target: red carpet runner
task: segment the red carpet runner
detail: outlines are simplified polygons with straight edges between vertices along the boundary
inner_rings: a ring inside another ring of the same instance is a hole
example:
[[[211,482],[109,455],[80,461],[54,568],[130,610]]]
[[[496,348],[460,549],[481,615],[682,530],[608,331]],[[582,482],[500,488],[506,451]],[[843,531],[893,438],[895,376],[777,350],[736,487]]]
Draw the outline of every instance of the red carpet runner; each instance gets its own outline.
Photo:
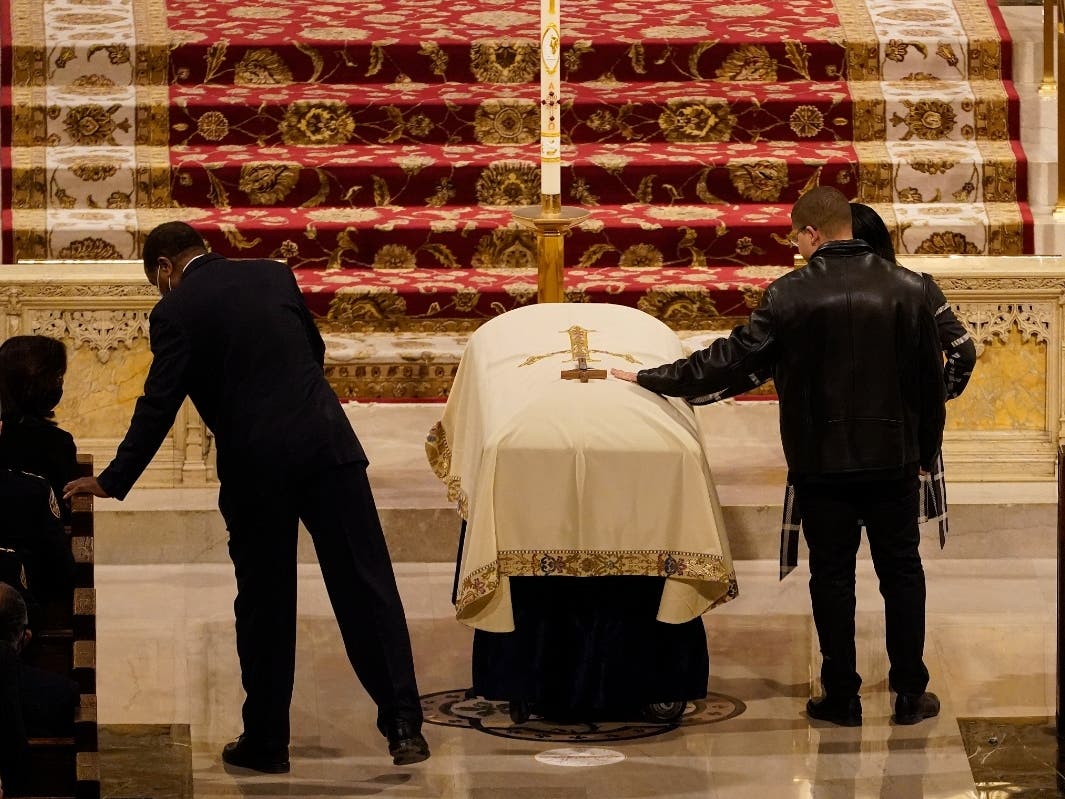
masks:
[[[165,218],[186,218],[218,249],[237,256],[286,258],[294,268],[315,312],[339,328],[458,330],[531,300],[536,290],[532,234],[514,228],[508,207],[538,202],[538,6],[498,0],[387,0],[352,4],[288,0],[44,0],[3,0],[3,236],[2,260],[137,258],[143,233]],[[563,3],[565,94],[564,202],[589,208],[593,216],[566,240],[571,299],[634,304],[677,326],[730,323],[746,314],[764,286],[792,262],[787,209],[805,189],[823,183],[879,207],[894,230],[900,252],[1020,254],[1033,251],[1025,162],[1018,142],[1018,101],[1008,76],[1009,48],[999,14],[979,0],[732,2],[688,0],[648,6],[633,0],[571,0]]]

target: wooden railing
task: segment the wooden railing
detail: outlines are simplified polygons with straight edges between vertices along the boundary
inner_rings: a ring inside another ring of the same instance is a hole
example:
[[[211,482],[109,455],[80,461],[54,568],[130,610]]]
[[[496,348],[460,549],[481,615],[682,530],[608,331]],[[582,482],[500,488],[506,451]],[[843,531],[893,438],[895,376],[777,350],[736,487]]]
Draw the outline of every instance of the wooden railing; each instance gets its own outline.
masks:
[[[29,754],[29,786],[19,795],[57,799],[100,799],[96,683],[96,606],[94,580],[94,534],[93,499],[91,495],[78,495],[73,501],[69,532],[75,563],[75,585],[72,602],[69,606],[44,608],[39,631],[35,630],[34,640],[39,644],[34,660],[37,666],[70,675],[80,688],[80,705],[75,717],[74,732],[72,737],[31,738]],[[79,474],[92,476],[93,472],[91,456],[78,455]]]

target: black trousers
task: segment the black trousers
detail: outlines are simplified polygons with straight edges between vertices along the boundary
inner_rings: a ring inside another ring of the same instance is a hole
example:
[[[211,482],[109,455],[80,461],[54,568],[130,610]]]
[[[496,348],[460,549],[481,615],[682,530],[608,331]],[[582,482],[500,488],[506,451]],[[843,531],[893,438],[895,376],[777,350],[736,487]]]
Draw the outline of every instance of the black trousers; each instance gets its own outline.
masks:
[[[889,683],[894,692],[922,693],[928,685],[928,673],[923,660],[925,629],[925,580],[919,552],[918,501],[918,477],[864,482],[796,482],[796,490],[810,554],[810,586],[813,614],[823,658],[821,677],[826,695],[845,697],[857,694],[862,681],[856,669],[855,634],[855,562],[863,521],[869,538],[871,554],[885,606],[887,652],[890,662]]]
[[[302,520],[310,533],[349,660],[362,683],[378,707],[378,727],[383,733],[390,720],[405,719],[420,727],[422,716],[406,620],[364,464],[353,463],[324,470],[282,486],[225,479],[220,492],[219,505],[229,531],[229,551],[236,572],[237,596],[234,604],[237,648],[246,700],[243,706],[244,733],[266,748],[287,746],[289,739],[289,712],[294,680],[296,629],[297,543],[298,521]]]

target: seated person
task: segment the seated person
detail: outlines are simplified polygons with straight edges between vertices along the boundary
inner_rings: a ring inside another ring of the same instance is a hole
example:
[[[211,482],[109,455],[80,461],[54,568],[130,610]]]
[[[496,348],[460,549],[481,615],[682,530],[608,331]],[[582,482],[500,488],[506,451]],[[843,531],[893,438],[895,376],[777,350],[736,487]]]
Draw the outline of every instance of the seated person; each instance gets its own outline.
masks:
[[[28,623],[27,608],[19,591],[6,583],[0,583],[0,777],[11,792],[17,792],[28,775],[24,768],[28,737],[64,737],[73,735],[75,715],[80,700],[78,686],[67,676],[53,673],[22,663],[20,656],[32,638]]]
[[[30,665],[17,658],[16,672],[19,689],[19,701],[26,734],[31,737],[59,737],[72,735],[75,711],[80,701],[78,685],[66,675],[53,673]],[[17,657],[23,653],[33,637],[29,624],[26,605],[19,591],[6,583],[0,583],[0,640],[7,640]]]
[[[26,767],[30,737],[62,737],[71,735],[79,702],[78,685],[63,674],[56,674],[21,663],[20,655],[32,639],[26,607],[18,590],[5,583],[0,583],[0,778],[9,791],[17,796],[30,776]]]
[[[78,476],[75,443],[70,433],[58,427],[52,419],[54,410],[62,396],[67,360],[65,347],[60,341],[46,336],[14,336],[0,345],[0,403],[3,407],[4,436],[0,440],[0,466],[19,470],[42,476],[49,482],[56,497],[62,497],[62,487]],[[61,513],[64,521],[69,521],[69,510],[66,502],[61,502]]]
[[[0,468],[0,548],[14,550],[25,569],[26,581],[37,600],[43,603],[56,600],[64,601],[71,595],[74,579],[74,561],[68,536],[61,521],[59,504],[53,491],[45,478],[8,468]],[[6,425],[0,420],[0,443],[6,436]]]
[[[24,604],[19,609],[20,595],[4,583],[0,583],[0,778],[9,791],[18,791],[26,777],[23,767],[28,741],[21,706],[18,672],[18,651],[27,621]]]

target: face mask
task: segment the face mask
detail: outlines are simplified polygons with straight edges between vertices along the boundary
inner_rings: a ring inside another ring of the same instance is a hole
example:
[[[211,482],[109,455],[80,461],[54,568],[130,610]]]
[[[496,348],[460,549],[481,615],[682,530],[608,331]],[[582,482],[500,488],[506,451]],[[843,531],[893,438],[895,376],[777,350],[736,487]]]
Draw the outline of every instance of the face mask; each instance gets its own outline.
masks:
[[[42,394],[41,399],[45,409],[50,410],[55,408],[61,400],[63,395],[63,387],[60,385],[48,390]]]

